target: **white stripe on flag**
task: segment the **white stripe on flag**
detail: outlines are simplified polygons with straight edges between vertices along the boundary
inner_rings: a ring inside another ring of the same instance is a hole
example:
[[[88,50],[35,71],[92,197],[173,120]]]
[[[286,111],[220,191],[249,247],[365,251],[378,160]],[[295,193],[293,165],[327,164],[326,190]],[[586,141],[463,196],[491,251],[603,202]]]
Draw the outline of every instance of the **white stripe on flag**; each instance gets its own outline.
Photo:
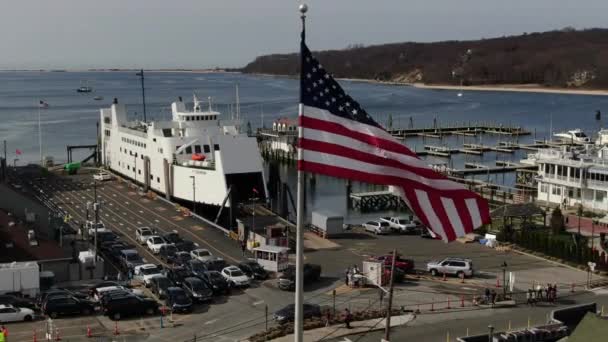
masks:
[[[433,231],[441,236],[444,241],[448,241],[444,228],[441,222],[437,216],[430,202],[428,195],[425,191],[419,190],[415,190],[415,193],[418,200],[419,204],[427,219],[430,225],[430,227]]]
[[[474,227],[478,227],[482,225],[482,222],[479,210],[480,210],[477,204],[477,200],[473,198],[468,198],[470,199],[465,199],[465,202],[472,220],[473,226]]]
[[[317,163],[337,166],[348,169],[385,176],[389,176],[401,178],[405,181],[413,181],[427,185],[439,190],[463,190],[462,185],[458,183],[445,179],[430,180],[410,171],[380,165],[372,164],[349,158],[326,153],[302,149],[303,154],[302,158],[306,161]]]
[[[441,201],[457,237],[464,236],[466,233],[464,229],[463,225],[454,203],[453,199],[441,197]]]

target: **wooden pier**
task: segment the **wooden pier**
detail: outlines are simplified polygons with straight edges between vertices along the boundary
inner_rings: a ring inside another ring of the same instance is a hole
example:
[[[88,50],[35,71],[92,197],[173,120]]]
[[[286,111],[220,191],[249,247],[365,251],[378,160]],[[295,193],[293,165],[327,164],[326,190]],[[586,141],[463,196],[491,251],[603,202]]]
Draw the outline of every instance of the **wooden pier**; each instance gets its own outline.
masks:
[[[497,160],[496,163],[497,166],[494,167],[487,165],[476,163],[464,163],[465,169],[454,169],[450,170],[450,174],[461,176],[480,174],[490,174],[508,172],[512,172],[520,170],[537,170],[538,166],[534,165],[530,165],[517,163],[506,161]]]
[[[432,138],[441,138],[446,135],[454,135],[475,136],[479,134],[496,134],[514,136],[530,135],[531,133],[520,127],[509,127],[501,125],[489,124],[453,124],[455,125],[425,127],[419,128],[395,129],[388,130],[389,133],[398,138],[404,138],[420,136]]]

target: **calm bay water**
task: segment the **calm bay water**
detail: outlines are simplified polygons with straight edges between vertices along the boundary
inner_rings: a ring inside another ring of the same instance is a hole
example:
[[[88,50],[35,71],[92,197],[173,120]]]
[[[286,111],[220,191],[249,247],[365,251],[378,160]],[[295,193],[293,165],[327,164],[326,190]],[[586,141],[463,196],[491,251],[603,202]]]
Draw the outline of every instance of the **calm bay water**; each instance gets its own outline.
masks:
[[[143,117],[139,79],[133,72],[0,72],[0,140],[7,140],[9,162],[18,157],[18,163],[35,162],[39,159],[38,135],[38,100],[49,102],[50,107],[41,111],[43,152],[59,161],[66,161],[66,145],[94,144],[96,140],[96,125],[100,108],[109,106],[114,97],[126,104],[131,118]],[[420,89],[409,87],[342,81],[346,90],[380,122],[386,124],[390,113],[394,127],[406,127],[412,119],[414,126],[430,126],[436,118],[438,125],[454,123],[491,122],[508,126],[521,126],[536,134],[518,139],[520,143],[548,137],[551,126],[554,132],[576,128],[580,128],[592,135],[602,124],[595,120],[595,111],[600,110],[608,115],[608,97],[558,94],[491,92],[464,92],[464,96],[458,98],[457,91]],[[212,97],[214,107],[229,117],[230,107],[235,101],[235,84],[239,85],[241,114],[253,127],[270,126],[273,120],[283,116],[295,117],[297,113],[298,80],[292,79],[232,74],[158,73],[146,73],[147,119],[166,119],[170,117],[170,103],[180,96],[190,102],[194,92],[200,98]],[[339,212],[346,212],[345,187],[343,181],[319,176],[315,188],[309,190],[308,209],[327,208]],[[510,137],[486,135],[476,138],[451,137],[444,139],[409,139],[405,142],[411,149],[422,150],[424,144],[461,146],[462,141],[492,145],[500,141],[517,141]],[[465,161],[492,164],[496,159],[517,161],[523,157],[525,152],[519,151],[513,154],[485,153],[482,157],[457,155],[450,161],[442,158],[429,158],[429,163],[447,163],[454,167],[461,167]],[[281,174],[295,192],[295,172],[291,167],[281,166]],[[514,184],[514,173],[503,175],[491,175],[490,179],[499,183]],[[95,90],[89,94],[80,94],[75,91],[84,81]],[[366,215],[349,213],[349,220],[359,220]],[[366,185],[355,185],[354,191],[367,189]],[[16,156],[15,149],[21,150],[24,154]],[[95,96],[105,97],[100,101],[93,100]],[[485,175],[478,178],[488,179]]]

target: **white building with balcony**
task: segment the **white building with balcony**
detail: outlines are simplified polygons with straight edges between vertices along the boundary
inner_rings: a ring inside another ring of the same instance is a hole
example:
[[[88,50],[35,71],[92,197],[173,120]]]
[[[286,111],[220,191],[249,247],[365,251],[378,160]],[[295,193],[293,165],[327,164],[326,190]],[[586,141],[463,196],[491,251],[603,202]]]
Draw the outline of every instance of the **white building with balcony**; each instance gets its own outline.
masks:
[[[541,149],[537,153],[529,155],[522,163],[533,163],[539,166],[537,180],[538,185],[537,194],[537,200],[560,205],[571,206],[581,204],[587,209],[608,212],[608,147],[601,147],[590,145],[578,148],[570,148],[565,146],[561,149]]]

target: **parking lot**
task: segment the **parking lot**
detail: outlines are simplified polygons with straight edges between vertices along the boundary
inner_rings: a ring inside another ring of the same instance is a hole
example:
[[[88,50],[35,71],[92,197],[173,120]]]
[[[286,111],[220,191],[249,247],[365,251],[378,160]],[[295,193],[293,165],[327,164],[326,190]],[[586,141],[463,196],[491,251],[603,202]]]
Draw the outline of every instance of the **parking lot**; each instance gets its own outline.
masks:
[[[476,243],[463,244],[455,242],[449,244],[415,235],[374,235],[356,227],[352,232],[331,240],[338,246],[327,249],[308,249],[305,256],[305,262],[323,265],[322,280],[306,287],[306,301],[324,306],[342,308],[360,309],[379,308],[383,305],[376,288],[355,289],[344,286],[345,269],[371,257],[388,254],[395,248],[404,257],[415,260],[417,270],[424,270],[428,261],[451,257],[465,257],[473,260],[476,276],[463,282],[453,277],[445,281],[424,274],[420,277],[412,276],[403,284],[398,284],[395,293],[395,306],[413,306],[449,300],[456,304],[464,295],[470,296],[481,292],[484,287],[496,287],[496,278],[502,279],[502,262],[508,263],[507,271],[515,272],[515,289],[527,289],[533,282],[558,283],[562,289],[585,280],[586,274],[533,257],[510,252],[499,252]],[[29,178],[31,191],[43,191],[52,201],[70,214],[76,223],[86,222],[86,203],[95,201],[94,192],[102,204],[99,213],[100,220],[124,241],[134,245],[145,261],[167,267],[166,263],[135,240],[135,229],[146,225],[162,233],[174,232],[221,257],[229,264],[236,264],[244,259],[238,244],[224,235],[224,233],[200,220],[184,215],[169,203],[141,195],[128,183],[115,180],[99,183],[94,189],[90,173],[76,176],[51,176],[46,179]],[[120,320],[117,325],[122,336],[128,334],[165,340],[185,341],[196,335],[200,340],[219,341],[231,341],[246,337],[265,328],[267,319],[272,326],[272,313],[293,301],[293,293],[276,289],[276,279],[263,282],[254,282],[251,287],[234,291],[228,296],[217,296],[210,304],[198,305],[192,313],[167,315],[164,319],[162,329],[160,316],[137,317]],[[63,336],[78,336],[86,334],[86,324],[79,317],[56,319]],[[111,336],[117,324],[102,315],[85,318],[95,334]],[[25,340],[30,340],[34,329],[43,332],[44,322],[11,324],[11,329]],[[333,288],[337,292],[334,299]]]

